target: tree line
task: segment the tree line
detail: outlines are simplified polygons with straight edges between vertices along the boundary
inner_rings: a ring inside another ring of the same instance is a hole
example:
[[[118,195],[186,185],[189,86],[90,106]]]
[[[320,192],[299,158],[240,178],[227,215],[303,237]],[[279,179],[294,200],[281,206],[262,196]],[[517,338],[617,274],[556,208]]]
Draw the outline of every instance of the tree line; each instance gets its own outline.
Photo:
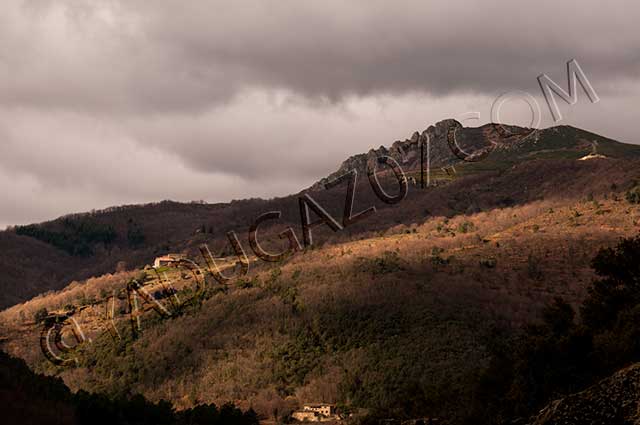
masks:
[[[615,247],[601,249],[593,259],[591,264],[597,276],[590,289],[587,297],[579,307],[580,320],[576,319],[577,311],[561,298],[557,298],[545,308],[541,323],[527,326],[522,333],[514,334],[497,330],[489,341],[492,358],[491,363],[482,375],[475,393],[475,403],[468,423],[505,424],[516,418],[525,418],[536,413],[547,403],[562,396],[580,391],[633,362],[640,361],[640,236],[624,239]]]
[[[60,378],[36,374],[30,370],[23,360],[12,357],[0,350],[0,415],[4,424],[85,425],[222,425],[259,425],[256,413],[251,409],[244,412],[229,402],[219,407],[214,404],[201,404],[185,410],[177,411],[168,401],[151,402],[141,395],[109,397],[105,395],[80,391],[73,394]]]

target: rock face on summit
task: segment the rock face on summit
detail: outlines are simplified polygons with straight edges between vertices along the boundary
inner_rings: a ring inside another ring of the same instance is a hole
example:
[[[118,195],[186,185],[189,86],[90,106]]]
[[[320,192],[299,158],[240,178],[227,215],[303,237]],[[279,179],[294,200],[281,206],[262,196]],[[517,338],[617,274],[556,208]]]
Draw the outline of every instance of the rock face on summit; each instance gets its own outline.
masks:
[[[423,153],[431,168],[445,167],[462,161],[454,153],[448,141],[448,134],[451,129],[455,131],[456,145],[464,151],[470,153],[476,153],[488,148],[492,145],[513,146],[519,141],[523,139],[523,135],[532,135],[531,130],[512,126],[497,126],[489,124],[476,128],[466,128],[454,119],[447,119],[430,126],[421,133],[416,131],[410,138],[403,141],[397,140],[388,148],[381,146],[377,149],[371,149],[369,152],[352,156],[343,162],[337,171],[315,183],[310,189],[315,190],[323,189],[326,183],[354,169],[363,176],[370,169],[375,169],[377,158],[384,156],[389,156],[395,159],[405,171],[420,169],[420,144],[424,143]]]
[[[466,163],[482,161],[486,169],[499,171],[525,161],[538,160],[575,159],[640,158],[640,146],[621,143],[593,133],[569,126],[559,126],[542,129],[532,129],[503,124],[486,124],[476,128],[463,127],[459,122],[453,119],[447,119],[430,126],[421,133],[415,131],[410,138],[403,141],[396,141],[388,148],[383,146],[349,158],[341,164],[338,170],[312,185],[309,190],[323,190],[326,183],[354,169],[362,176],[370,170],[376,170],[378,157],[389,156],[395,159],[405,172],[415,172],[420,169],[421,160],[420,155],[423,146],[425,172],[437,171],[441,168]]]
[[[319,190],[324,188],[324,184],[354,169],[363,174],[375,167],[377,158],[384,156],[390,156],[397,160],[404,169],[414,169],[419,167],[420,161],[420,143],[429,139],[431,151],[429,152],[431,164],[442,166],[452,163],[455,157],[447,145],[447,133],[450,128],[461,129],[462,125],[454,119],[447,119],[430,126],[421,133],[416,131],[410,138],[403,141],[396,141],[388,148],[381,146],[377,149],[371,149],[369,152],[352,156],[343,162],[337,171],[322,179],[312,186],[310,190]]]
[[[637,363],[620,371],[582,392],[571,395],[553,402],[543,409],[530,425],[623,425],[640,424],[640,363]]]

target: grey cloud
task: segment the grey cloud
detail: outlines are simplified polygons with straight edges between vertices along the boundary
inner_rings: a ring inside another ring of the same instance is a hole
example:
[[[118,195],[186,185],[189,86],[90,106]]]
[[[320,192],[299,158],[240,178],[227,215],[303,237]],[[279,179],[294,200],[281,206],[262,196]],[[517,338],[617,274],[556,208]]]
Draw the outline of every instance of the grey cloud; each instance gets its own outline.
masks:
[[[6,102],[28,105],[142,113],[182,112],[205,109],[230,100],[239,90],[251,87],[288,89],[304,95],[340,100],[346,96],[420,92],[440,95],[468,91],[480,93],[520,88],[544,71],[565,79],[563,65],[569,58],[578,58],[595,80],[602,83],[624,77],[636,78],[640,69],[637,29],[638,4],[616,1],[604,8],[600,2],[496,2],[407,1],[303,2],[296,1],[230,2],[137,1],[129,0],[119,2],[34,2],[5,14],[2,33],[7,48],[1,92]],[[21,19],[22,25],[6,21]]]

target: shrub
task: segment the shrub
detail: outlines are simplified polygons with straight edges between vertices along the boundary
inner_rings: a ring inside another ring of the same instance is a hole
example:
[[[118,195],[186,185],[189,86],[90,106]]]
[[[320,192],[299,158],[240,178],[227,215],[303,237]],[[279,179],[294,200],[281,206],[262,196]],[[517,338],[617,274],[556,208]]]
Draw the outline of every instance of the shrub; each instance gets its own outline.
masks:
[[[480,265],[481,265],[487,268],[495,268],[497,265],[497,259],[493,257],[487,257],[489,258],[484,258],[480,260]]]
[[[401,260],[397,252],[393,251],[385,251],[381,256],[373,259],[365,258],[360,258],[360,269],[364,271],[368,271],[374,274],[384,274],[396,272],[402,270]]]
[[[458,226],[458,231],[461,233],[467,233],[474,230],[475,227],[473,223],[468,221],[465,221]]]
[[[636,186],[626,192],[625,197],[625,198],[629,203],[634,204],[639,204],[640,202],[640,186]]]
[[[48,316],[48,312],[46,308],[43,307],[39,309],[34,313],[34,320],[36,323],[40,323],[44,321],[44,319]]]
[[[237,280],[237,284],[238,288],[247,289],[259,286],[255,280],[256,279],[240,278]]]
[[[531,254],[529,254],[527,260],[527,268],[528,276],[534,280],[538,280],[542,278],[543,274],[541,269],[539,265],[539,259],[535,257]]]
[[[448,265],[449,264],[449,260],[442,257],[438,254],[431,256],[431,261],[432,265],[437,267],[438,266]]]

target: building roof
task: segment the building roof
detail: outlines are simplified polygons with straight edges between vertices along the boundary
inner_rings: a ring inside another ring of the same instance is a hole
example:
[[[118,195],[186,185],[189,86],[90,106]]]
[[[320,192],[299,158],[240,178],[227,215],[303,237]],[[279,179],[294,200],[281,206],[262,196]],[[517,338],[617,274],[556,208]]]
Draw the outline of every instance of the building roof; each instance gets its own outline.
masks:
[[[171,261],[180,259],[184,259],[186,256],[183,254],[178,254],[170,253],[162,256],[156,257],[156,260],[164,260]]]

